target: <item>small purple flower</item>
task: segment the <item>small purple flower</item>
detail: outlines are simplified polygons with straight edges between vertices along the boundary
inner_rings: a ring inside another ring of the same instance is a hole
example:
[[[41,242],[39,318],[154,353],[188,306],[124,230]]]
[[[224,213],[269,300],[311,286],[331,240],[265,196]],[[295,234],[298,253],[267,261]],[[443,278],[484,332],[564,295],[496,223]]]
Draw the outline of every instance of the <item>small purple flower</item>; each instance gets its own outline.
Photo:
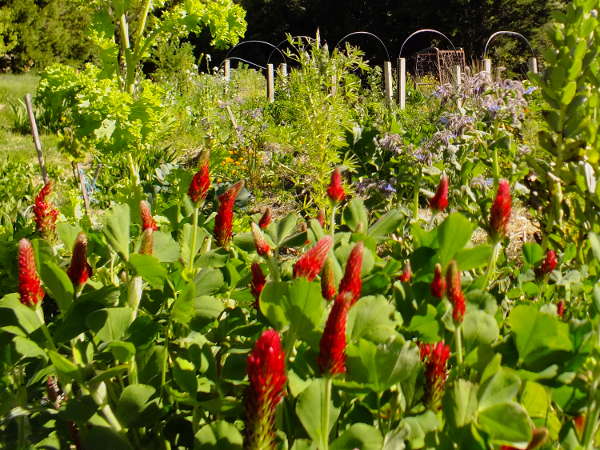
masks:
[[[536,86],[532,86],[528,88],[523,92],[526,95],[528,95],[536,91],[537,89],[537,87]]]

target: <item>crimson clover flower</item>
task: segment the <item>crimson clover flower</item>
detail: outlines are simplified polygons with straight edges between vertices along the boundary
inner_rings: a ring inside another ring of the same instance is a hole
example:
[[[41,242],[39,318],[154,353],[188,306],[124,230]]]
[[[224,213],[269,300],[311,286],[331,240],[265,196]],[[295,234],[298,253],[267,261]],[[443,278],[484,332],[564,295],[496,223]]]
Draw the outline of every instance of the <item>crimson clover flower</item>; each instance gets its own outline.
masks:
[[[327,300],[331,300],[335,297],[336,293],[335,279],[333,267],[333,261],[331,258],[327,258],[323,266],[321,273],[321,288],[322,296]]]
[[[140,211],[142,226],[142,231],[149,229],[153,231],[157,231],[158,227],[152,215],[151,211],[150,206],[147,201],[143,200],[140,203]]]
[[[209,171],[208,160],[204,160],[196,174],[193,176],[192,180],[188,189],[188,195],[192,202],[196,204],[206,198],[208,191],[210,187],[210,176]]]
[[[555,270],[558,264],[558,261],[556,253],[554,250],[547,250],[545,257],[538,268],[536,269],[536,273],[539,277],[550,273]]]
[[[266,278],[259,264],[255,262],[251,264],[251,274],[252,274],[250,286],[252,295],[254,296],[255,300],[254,306],[259,310],[259,301],[261,293],[266,283]]]
[[[462,323],[465,312],[465,297],[461,287],[461,276],[456,262],[454,259],[450,264],[447,271],[446,276],[447,294],[449,299],[453,306],[453,319],[455,323]]]
[[[420,344],[420,357],[425,367],[425,402],[431,409],[439,409],[441,399],[443,395],[448,372],[447,371],[447,362],[450,356],[450,347],[444,344],[444,340],[435,344],[430,344],[424,343]]]
[[[442,268],[440,264],[436,264],[434,271],[434,278],[430,286],[430,291],[432,296],[441,299],[445,295],[446,287],[446,282],[442,274]]]
[[[271,249],[264,236],[260,228],[255,222],[251,224],[252,233],[257,252],[260,256],[267,257],[271,254]]]
[[[261,229],[264,229],[268,227],[268,226],[272,221],[272,211],[270,207],[267,207],[264,212],[261,218],[260,219],[258,224]]]
[[[500,180],[496,196],[490,212],[490,235],[494,241],[498,241],[506,236],[512,209],[512,198],[511,198],[509,182],[506,180]]]
[[[326,213],[324,208],[320,208],[317,215],[317,220],[322,228],[324,228],[326,223]]]
[[[52,182],[48,181],[39,192],[35,198],[33,209],[34,216],[34,220],[36,224],[36,230],[42,234],[42,236],[46,238],[52,235],[55,231],[58,214],[58,210],[53,207],[48,198],[52,191]]]
[[[351,295],[351,306],[360,298],[362,287],[361,273],[364,245],[361,241],[354,246],[349,256],[345,269],[345,273],[340,283],[339,290],[339,294],[350,293]]]
[[[332,375],[341,374],[346,372],[346,355],[345,351],[346,347],[346,325],[348,312],[352,304],[352,296],[351,292],[340,292],[335,299],[327,321],[320,342],[320,351],[317,362],[321,371],[324,375]]]
[[[402,272],[398,278],[401,282],[406,283],[410,281],[412,277],[412,270],[411,266],[410,261],[407,260],[403,268]]]
[[[444,174],[440,179],[435,195],[431,198],[430,203],[430,208],[435,211],[440,212],[446,209],[448,205],[448,190],[449,186],[448,177]]]
[[[337,204],[343,201],[345,197],[345,193],[344,189],[342,185],[341,170],[338,166],[332,173],[330,183],[327,189],[327,193],[330,200],[333,204]]]
[[[294,278],[303,277],[310,281],[312,281],[320,272],[330,250],[333,244],[333,238],[329,235],[322,238],[295,263],[293,269],[293,274]]]
[[[92,274],[92,270],[87,260],[87,246],[88,242],[85,233],[79,232],[75,241],[70,265],[67,271],[67,273],[76,291],[80,290]]]
[[[244,181],[239,181],[218,197],[219,202],[219,206],[217,214],[215,218],[214,235],[219,246],[227,248],[232,237],[233,217],[233,208],[237,197],[244,184]]]
[[[44,298],[45,293],[41,285],[41,281],[38,275],[34,255],[33,248],[29,240],[24,238],[19,241],[18,248],[19,290],[21,303],[27,306],[35,306]]]
[[[245,401],[246,423],[244,449],[258,450],[273,449],[277,448],[275,438],[275,413],[277,405],[283,397],[286,380],[285,367],[285,354],[281,347],[279,334],[272,329],[262,332],[247,360],[247,372],[250,383],[246,391]]]

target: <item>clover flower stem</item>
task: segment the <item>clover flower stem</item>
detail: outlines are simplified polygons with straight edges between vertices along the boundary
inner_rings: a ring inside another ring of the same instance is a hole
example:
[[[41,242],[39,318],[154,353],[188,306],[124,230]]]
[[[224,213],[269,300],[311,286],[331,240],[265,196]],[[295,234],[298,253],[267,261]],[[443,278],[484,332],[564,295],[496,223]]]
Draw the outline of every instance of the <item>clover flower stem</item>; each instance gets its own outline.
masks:
[[[332,237],[333,239],[335,235],[335,218],[337,207],[336,203],[335,205],[334,203],[332,207],[331,218],[330,233]]]
[[[457,357],[457,361],[459,365],[463,365],[463,358],[462,337],[462,323],[456,325],[455,336],[456,353]]]
[[[500,172],[498,158],[498,153],[497,148],[494,148],[493,155],[493,163],[494,181],[497,183],[500,179]]]
[[[287,361],[290,357],[292,352],[293,352],[295,343],[297,338],[296,334],[294,330],[290,329],[286,334],[286,336],[284,346],[284,351],[286,359]]]
[[[320,450],[328,450],[329,446],[329,425],[330,405],[331,401],[332,379],[332,375],[326,375],[324,379],[324,389],[322,397],[321,414],[321,435],[322,441],[319,447]]]
[[[194,261],[196,254],[197,229],[199,209],[199,206],[196,206],[194,209],[192,225],[192,243],[190,251],[190,259],[188,269],[190,273],[192,280],[194,275]]]
[[[418,218],[419,210],[419,196],[421,181],[421,174],[420,172],[415,186],[415,187],[413,195],[413,217],[415,220]]]
[[[494,245],[490,259],[488,264],[488,268],[486,272],[482,289],[485,290],[488,286],[492,276],[496,268],[497,259],[498,259],[500,252],[502,248],[502,243],[499,241],[494,244]]]
[[[279,282],[281,278],[280,279],[280,274],[279,267],[276,260],[275,259],[275,258],[272,254],[268,256],[267,261],[271,277],[271,279],[275,282]]]
[[[169,318],[166,329],[164,345],[163,358],[161,370],[161,381],[160,394],[159,398],[163,399],[164,389],[166,382],[166,376],[168,361],[169,336],[171,325],[171,319]]]
[[[594,449],[594,444],[598,419],[600,415],[600,404],[597,399],[598,382],[597,381],[591,386],[590,393],[591,401],[588,405],[586,415],[585,426],[582,439],[582,448],[586,450],[590,450]]]
[[[42,302],[40,302],[35,306],[35,311],[41,323],[40,327],[47,341],[48,345],[50,349],[56,351],[56,347],[45,322],[42,306]]]

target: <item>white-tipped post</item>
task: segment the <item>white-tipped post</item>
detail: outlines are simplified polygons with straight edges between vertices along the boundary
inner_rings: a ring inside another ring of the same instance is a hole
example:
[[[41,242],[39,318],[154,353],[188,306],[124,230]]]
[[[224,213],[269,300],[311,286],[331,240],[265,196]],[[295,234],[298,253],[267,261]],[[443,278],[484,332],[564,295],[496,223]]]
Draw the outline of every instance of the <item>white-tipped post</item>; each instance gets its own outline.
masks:
[[[275,92],[274,83],[274,68],[273,64],[268,64],[267,67],[267,97],[269,102],[274,102],[274,90]]]
[[[491,82],[492,80],[492,63],[491,59],[487,58],[483,60],[484,66],[484,71],[486,75],[487,81]]]
[[[385,61],[383,66],[384,74],[384,78],[385,98],[388,105],[391,105],[393,98],[392,75],[392,67],[390,61]]]
[[[399,87],[398,92],[398,101],[400,109],[405,109],[406,105],[406,58],[400,58],[399,60],[398,79],[398,83]]]
[[[538,69],[537,58],[535,57],[531,57],[528,61],[528,65],[529,71],[535,74],[538,74]]]

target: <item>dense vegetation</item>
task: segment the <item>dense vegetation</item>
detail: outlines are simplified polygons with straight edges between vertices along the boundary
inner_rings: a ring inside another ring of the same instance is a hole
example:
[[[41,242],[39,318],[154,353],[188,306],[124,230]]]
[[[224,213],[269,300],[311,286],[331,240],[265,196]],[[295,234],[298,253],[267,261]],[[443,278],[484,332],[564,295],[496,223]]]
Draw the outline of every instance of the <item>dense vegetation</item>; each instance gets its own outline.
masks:
[[[359,48],[332,49],[319,38],[288,38],[290,74],[277,76],[275,100],[268,102],[262,73],[239,66],[229,79],[206,56],[199,60],[183,38],[209,30],[215,45],[233,45],[245,32],[244,12],[234,2],[111,2],[99,0],[87,3],[96,13],[87,48],[94,57],[84,66],[56,61],[35,77],[0,77],[0,135],[7,143],[0,156],[0,192],[7,193],[0,207],[0,448],[154,449],[187,448],[272,449],[592,449],[600,447],[600,192],[598,180],[600,80],[598,0],[575,0],[553,16],[546,33],[545,71],[518,80],[467,69],[460,83],[409,84],[405,110],[385,100],[380,67],[368,63]],[[27,139],[28,123],[19,96],[36,82],[35,111],[43,136],[49,180],[42,180],[34,153],[13,151]],[[16,44],[5,37],[5,49]]]

